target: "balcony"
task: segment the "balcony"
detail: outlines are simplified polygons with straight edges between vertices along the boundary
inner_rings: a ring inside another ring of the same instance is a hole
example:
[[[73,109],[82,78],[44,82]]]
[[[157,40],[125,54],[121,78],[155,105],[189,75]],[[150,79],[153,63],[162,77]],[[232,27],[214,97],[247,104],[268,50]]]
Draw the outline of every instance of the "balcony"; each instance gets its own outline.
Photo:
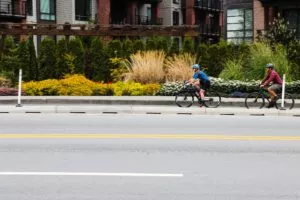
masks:
[[[206,10],[219,12],[223,10],[222,1],[223,0],[195,0],[195,2],[194,7],[200,9]]]
[[[197,25],[199,26],[199,31],[200,35],[205,36],[213,36],[220,37],[222,32],[222,30],[221,26],[217,25],[209,24],[201,24]]]
[[[135,24],[140,25],[162,25],[163,23],[163,19],[161,18],[157,18],[155,19],[147,16],[137,15],[136,14],[135,23]]]
[[[163,19],[161,18],[157,18],[155,19],[147,16],[137,15],[136,14],[135,18],[129,18],[117,19],[113,19],[111,20],[111,24],[123,25],[127,24],[132,25],[162,25],[163,23]]]
[[[3,19],[22,19],[26,18],[26,4],[25,2],[9,0],[0,0],[0,18]]]

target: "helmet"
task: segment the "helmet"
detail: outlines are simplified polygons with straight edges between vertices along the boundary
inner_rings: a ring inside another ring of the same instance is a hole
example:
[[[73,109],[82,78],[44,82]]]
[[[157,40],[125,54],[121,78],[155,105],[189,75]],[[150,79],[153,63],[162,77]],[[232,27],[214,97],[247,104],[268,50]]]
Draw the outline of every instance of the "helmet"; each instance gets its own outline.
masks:
[[[274,68],[274,64],[270,63],[269,62],[266,66],[266,68],[272,68],[273,69]]]
[[[194,69],[199,69],[200,71],[200,65],[199,64],[195,64],[191,67]]]

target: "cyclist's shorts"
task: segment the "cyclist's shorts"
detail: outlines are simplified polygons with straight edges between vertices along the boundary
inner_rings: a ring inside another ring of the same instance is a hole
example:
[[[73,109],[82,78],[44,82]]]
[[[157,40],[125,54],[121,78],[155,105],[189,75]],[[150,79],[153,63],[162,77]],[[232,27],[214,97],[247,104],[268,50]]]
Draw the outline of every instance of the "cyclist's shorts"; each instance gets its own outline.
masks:
[[[279,84],[274,84],[270,86],[269,89],[271,89],[271,90],[279,92],[281,90],[282,86]]]
[[[211,84],[210,85],[210,81],[204,81],[206,82],[201,81],[200,84],[201,84],[201,88],[204,90],[208,90],[209,89]]]

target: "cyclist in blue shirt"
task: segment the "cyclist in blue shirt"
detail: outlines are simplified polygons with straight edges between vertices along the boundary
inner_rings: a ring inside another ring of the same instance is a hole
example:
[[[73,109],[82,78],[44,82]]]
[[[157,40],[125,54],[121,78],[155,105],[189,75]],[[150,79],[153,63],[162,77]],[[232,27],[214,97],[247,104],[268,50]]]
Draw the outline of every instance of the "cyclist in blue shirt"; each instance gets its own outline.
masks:
[[[209,78],[206,73],[204,73],[201,69],[199,64],[195,64],[192,66],[194,73],[193,77],[190,81],[198,90],[200,93],[202,98],[204,96],[204,92],[208,90],[210,87],[210,82]],[[201,87],[201,88],[203,91],[200,90],[200,85]]]

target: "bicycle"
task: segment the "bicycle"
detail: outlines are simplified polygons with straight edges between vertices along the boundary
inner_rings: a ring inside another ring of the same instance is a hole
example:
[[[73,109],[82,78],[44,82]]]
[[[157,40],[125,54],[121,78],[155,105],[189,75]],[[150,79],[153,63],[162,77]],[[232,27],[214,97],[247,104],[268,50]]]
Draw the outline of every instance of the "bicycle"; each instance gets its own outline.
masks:
[[[248,94],[245,99],[245,104],[246,108],[250,109],[251,108],[258,108],[260,109],[264,107],[267,99],[268,103],[271,103],[270,99],[270,95],[268,93],[266,89],[263,89],[259,87],[259,88],[258,92],[253,92]],[[292,109],[294,106],[295,101],[293,96],[291,94],[287,93],[285,93],[284,101],[284,105],[285,105],[287,109]],[[277,94],[279,98],[278,98],[274,104],[274,106],[277,108],[275,109],[281,108],[282,100],[282,94],[283,93],[279,92]]]
[[[175,103],[180,107],[189,107],[193,105],[195,96],[197,99],[197,101],[200,105],[201,106],[205,105],[203,106],[210,108],[215,108],[221,105],[221,97],[217,92],[209,90],[205,92],[205,96],[202,100],[201,96],[196,88],[196,87],[189,83],[185,83],[184,88],[180,91],[179,91],[175,97]]]

